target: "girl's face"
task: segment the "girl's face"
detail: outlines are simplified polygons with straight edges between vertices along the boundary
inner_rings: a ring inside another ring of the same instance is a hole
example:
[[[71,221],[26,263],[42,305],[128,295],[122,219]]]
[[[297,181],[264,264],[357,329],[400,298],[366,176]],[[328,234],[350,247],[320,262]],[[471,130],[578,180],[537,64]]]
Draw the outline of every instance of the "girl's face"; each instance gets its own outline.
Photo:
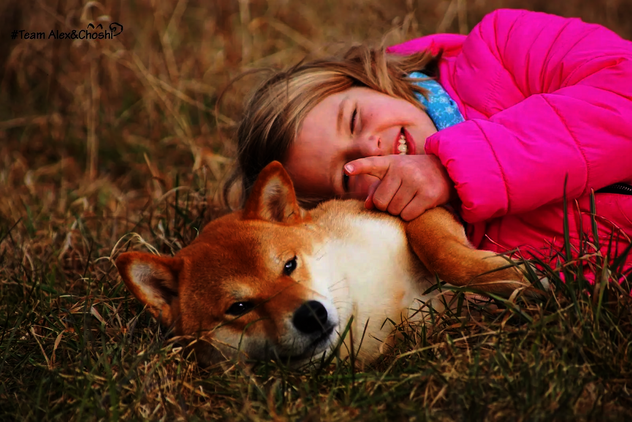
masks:
[[[437,131],[428,115],[406,100],[395,98],[371,89],[362,87],[354,87],[342,92],[328,96],[314,107],[305,117],[296,139],[290,147],[284,164],[291,176],[296,187],[304,197],[328,198],[339,197],[366,198],[369,186],[379,179],[370,175],[346,176],[343,167],[346,162],[365,157],[404,153],[409,154],[423,154],[426,138]]]

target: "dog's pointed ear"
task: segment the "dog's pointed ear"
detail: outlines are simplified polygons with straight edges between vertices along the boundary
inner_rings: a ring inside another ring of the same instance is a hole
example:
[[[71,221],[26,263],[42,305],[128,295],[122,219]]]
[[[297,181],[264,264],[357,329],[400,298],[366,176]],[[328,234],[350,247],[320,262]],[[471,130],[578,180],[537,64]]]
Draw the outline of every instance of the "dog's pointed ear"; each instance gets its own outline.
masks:
[[[243,213],[243,219],[255,219],[290,224],[296,224],[310,219],[309,214],[299,206],[291,178],[281,164],[277,161],[273,161],[264,168],[259,175],[246,202]]]
[[[179,314],[179,310],[174,307],[178,297],[178,280],[179,274],[183,267],[184,261],[179,258],[171,258],[156,256],[148,253],[128,252],[120,255],[116,261],[117,268],[127,287],[142,303],[146,304],[154,317],[167,327],[172,325]]]

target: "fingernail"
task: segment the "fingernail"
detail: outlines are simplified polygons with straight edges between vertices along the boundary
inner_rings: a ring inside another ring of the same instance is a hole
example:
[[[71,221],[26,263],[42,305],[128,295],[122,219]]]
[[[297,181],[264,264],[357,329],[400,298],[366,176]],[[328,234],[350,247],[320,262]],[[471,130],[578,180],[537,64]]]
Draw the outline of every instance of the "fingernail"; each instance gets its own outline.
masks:
[[[345,169],[348,173],[352,173],[354,169],[353,165],[349,164],[345,164],[344,169],[345,167]]]

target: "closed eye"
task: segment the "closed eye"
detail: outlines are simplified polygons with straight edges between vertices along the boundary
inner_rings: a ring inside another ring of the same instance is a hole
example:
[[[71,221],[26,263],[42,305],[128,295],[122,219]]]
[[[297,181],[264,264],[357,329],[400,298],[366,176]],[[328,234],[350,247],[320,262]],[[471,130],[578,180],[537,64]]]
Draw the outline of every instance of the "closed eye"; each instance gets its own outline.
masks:
[[[350,121],[350,133],[353,134],[354,134],[356,124],[357,112],[357,108],[358,107],[354,108]]]
[[[349,182],[350,178],[343,170],[342,183],[343,190],[346,194],[349,190]]]

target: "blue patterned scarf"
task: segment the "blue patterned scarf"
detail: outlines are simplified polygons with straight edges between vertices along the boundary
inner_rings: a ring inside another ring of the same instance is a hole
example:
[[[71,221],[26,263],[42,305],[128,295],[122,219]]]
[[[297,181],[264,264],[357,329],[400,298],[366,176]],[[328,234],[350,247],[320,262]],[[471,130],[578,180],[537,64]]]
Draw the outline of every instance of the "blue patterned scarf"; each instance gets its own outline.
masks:
[[[416,94],[417,98],[424,106],[428,115],[436,126],[437,130],[441,130],[459,123],[463,122],[464,118],[460,112],[456,103],[441,86],[438,82],[432,79],[413,82],[429,92],[428,99],[419,94]],[[409,75],[410,78],[428,78],[428,76],[420,72],[414,72]]]

